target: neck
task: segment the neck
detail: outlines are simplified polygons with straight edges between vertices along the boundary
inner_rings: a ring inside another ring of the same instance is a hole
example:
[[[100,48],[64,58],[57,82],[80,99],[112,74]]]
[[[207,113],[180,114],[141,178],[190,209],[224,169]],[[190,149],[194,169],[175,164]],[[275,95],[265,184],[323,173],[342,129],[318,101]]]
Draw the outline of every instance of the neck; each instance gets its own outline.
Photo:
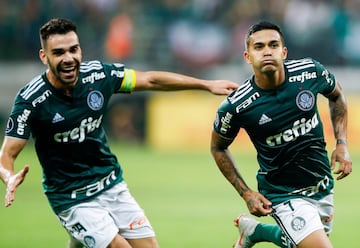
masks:
[[[266,89],[273,89],[279,86],[284,82],[285,78],[285,74],[284,70],[275,70],[277,71],[265,72],[267,73],[261,72],[255,72],[254,75],[255,75],[254,80],[256,84],[259,88]]]
[[[62,92],[63,92],[64,95],[66,95],[70,96],[77,82],[77,80],[71,83],[67,83],[63,82],[56,78],[54,74],[49,70],[46,72],[46,76],[51,85],[56,89]]]

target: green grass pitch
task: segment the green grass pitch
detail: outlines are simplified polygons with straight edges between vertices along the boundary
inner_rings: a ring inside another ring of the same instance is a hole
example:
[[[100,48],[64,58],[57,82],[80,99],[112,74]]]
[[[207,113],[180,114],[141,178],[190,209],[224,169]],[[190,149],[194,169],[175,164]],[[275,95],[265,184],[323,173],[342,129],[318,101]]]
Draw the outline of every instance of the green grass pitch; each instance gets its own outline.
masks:
[[[240,213],[247,212],[245,204],[232,187],[221,174],[208,151],[196,151],[158,152],[142,146],[112,143],[112,147],[124,169],[124,176],[132,193],[143,208],[155,229],[161,247],[170,248],[230,248],[237,237],[237,232],[232,220]],[[17,171],[26,163],[30,164],[30,173],[17,192],[14,204],[10,208],[1,207],[0,212],[0,247],[9,248],[49,248],[65,248],[67,239],[67,235],[48,205],[41,187],[41,170],[34,153],[32,144],[28,144],[24,151],[19,157],[16,164]],[[360,239],[358,232],[358,221],[360,221],[360,212],[358,208],[360,204],[360,178],[356,168],[360,161],[360,156],[356,152],[352,152],[354,171],[352,175],[342,181],[336,182],[335,191],[335,216],[334,227],[331,239],[335,247],[341,247],[354,248],[359,247]],[[257,167],[253,151],[233,151],[242,173],[250,186],[256,189],[255,174]],[[267,243],[255,245],[255,247],[276,247]],[[271,217],[262,217],[262,221],[273,223]],[[5,188],[3,184],[0,188],[0,194],[4,196]]]

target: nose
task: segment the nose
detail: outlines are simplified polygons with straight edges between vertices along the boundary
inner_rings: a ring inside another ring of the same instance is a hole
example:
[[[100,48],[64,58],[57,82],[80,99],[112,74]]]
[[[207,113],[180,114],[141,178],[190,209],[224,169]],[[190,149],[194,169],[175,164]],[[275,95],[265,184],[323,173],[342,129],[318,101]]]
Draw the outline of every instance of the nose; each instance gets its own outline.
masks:
[[[73,61],[73,57],[71,53],[69,52],[67,52],[63,54],[63,61],[66,62],[72,62]]]
[[[264,56],[271,56],[272,54],[271,48],[269,46],[265,46],[264,51]]]

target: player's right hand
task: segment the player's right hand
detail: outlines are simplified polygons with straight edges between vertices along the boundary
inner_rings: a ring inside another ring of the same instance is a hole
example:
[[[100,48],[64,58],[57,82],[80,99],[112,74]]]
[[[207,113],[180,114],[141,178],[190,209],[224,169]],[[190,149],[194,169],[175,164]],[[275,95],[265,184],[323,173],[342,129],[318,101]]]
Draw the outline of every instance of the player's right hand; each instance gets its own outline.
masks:
[[[18,173],[13,175],[8,178],[7,183],[7,187],[5,197],[5,205],[6,207],[11,206],[15,198],[15,193],[18,186],[24,181],[25,177],[29,170],[29,166],[27,165],[25,165],[23,169],[18,172]]]
[[[337,144],[331,155],[331,170],[334,170],[334,173],[338,175],[335,179],[340,180],[344,178],[349,175],[352,171],[352,161],[346,144]],[[335,169],[336,165],[337,161],[339,165],[338,169]]]
[[[272,203],[261,194],[261,193],[249,190],[245,193],[244,193],[243,197],[246,203],[250,213],[258,217],[263,216],[265,216],[271,214],[273,210],[271,206],[272,206]]]

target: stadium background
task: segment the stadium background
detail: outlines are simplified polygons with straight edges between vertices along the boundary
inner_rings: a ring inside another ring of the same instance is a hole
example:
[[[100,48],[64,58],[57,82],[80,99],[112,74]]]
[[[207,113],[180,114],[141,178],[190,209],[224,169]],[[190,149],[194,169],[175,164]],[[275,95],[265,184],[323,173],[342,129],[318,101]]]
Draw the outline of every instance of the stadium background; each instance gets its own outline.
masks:
[[[169,70],[209,79],[227,78],[240,83],[250,75],[250,69],[242,59],[244,33],[251,24],[261,18],[277,22],[283,29],[289,51],[289,58],[299,58],[309,56],[319,60],[335,74],[347,93],[350,111],[350,139],[358,136],[359,117],[356,112],[359,105],[358,96],[360,85],[357,81],[360,74],[358,67],[360,63],[360,4],[358,0],[329,1],[265,0],[245,1],[223,0],[155,0],[151,1],[111,0],[55,0],[51,1],[39,0],[2,0],[0,7],[0,122],[3,127],[14,96],[19,88],[45,69],[38,58],[39,43],[38,38],[38,27],[51,17],[63,17],[70,18],[78,23],[80,39],[83,50],[84,60],[99,59],[110,62],[123,62],[126,66],[142,70]],[[197,92],[183,92],[179,94],[145,93],[114,97],[107,120],[110,137],[131,142],[147,143],[158,148],[176,148],[190,146],[207,147],[209,132],[215,109],[223,98]],[[327,135],[331,133],[331,128],[327,128]],[[350,144],[359,140],[354,138]]]
[[[360,77],[360,0],[354,0],[196,0],[51,0],[0,0],[0,120],[1,130],[5,129],[6,117],[10,110],[13,98],[19,88],[45,69],[38,58],[39,43],[38,36],[39,26],[49,19],[55,17],[65,17],[77,21],[84,60],[98,59],[110,62],[122,62],[128,67],[143,70],[165,70],[183,73],[207,79],[230,79],[240,83],[251,74],[249,66],[245,64],[242,58],[244,33],[251,24],[261,19],[272,20],[282,27],[289,50],[289,58],[300,58],[308,56],[318,60],[334,73],[346,92],[349,106],[349,141],[351,150],[356,152],[355,157],[360,149],[360,112],[360,85],[358,81]],[[113,96],[106,122],[109,135],[113,142],[123,144],[125,148],[132,144],[151,147],[152,152],[168,153],[181,160],[180,151],[197,150],[205,152],[211,164],[211,159],[208,150],[211,127],[216,108],[223,98],[203,92],[147,93]],[[320,99],[320,109],[330,150],[334,143],[326,102]],[[245,134],[235,142],[235,152],[252,154],[253,150]],[[229,188],[231,197],[236,195],[217,171],[220,187]],[[358,175],[355,171],[350,182],[358,182]],[[358,187],[347,193],[359,195]],[[139,198],[146,205],[147,194]],[[359,215],[352,215],[350,219],[360,219]],[[0,214],[5,217],[6,211],[2,208]],[[151,157],[147,150],[140,150]],[[137,147],[130,154],[136,154]],[[351,225],[342,227],[351,229]],[[354,205],[358,202],[347,202]],[[150,198],[150,206],[154,204]]]

